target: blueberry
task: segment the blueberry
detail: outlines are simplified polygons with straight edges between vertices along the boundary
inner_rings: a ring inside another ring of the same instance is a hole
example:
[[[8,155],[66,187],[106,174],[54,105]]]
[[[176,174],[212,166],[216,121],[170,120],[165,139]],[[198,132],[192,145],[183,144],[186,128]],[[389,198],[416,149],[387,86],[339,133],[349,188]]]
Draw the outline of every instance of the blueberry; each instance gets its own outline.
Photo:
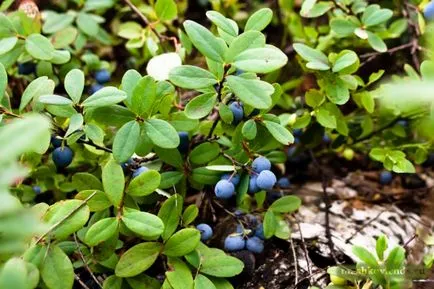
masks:
[[[213,231],[211,227],[207,224],[206,224],[203,223],[196,226],[197,230],[199,230],[201,234],[201,241],[205,241],[209,240],[212,236],[213,235]]]
[[[244,212],[240,210],[236,210],[234,213],[236,217],[241,217],[244,213]]]
[[[408,121],[404,120],[399,120],[396,124],[405,128],[408,126]]]
[[[258,192],[259,190],[258,186],[257,185],[257,175],[252,175],[250,176],[249,185],[249,193],[253,194],[254,193]]]
[[[434,1],[431,1],[426,7],[425,5],[424,14],[425,18],[429,20],[434,20]]]
[[[256,158],[252,163],[252,168],[255,172],[259,173],[265,170],[270,170],[271,166],[271,164],[269,160],[265,157],[261,157],[263,156]]]
[[[391,172],[389,171],[382,171],[380,174],[380,179],[379,177],[380,184],[385,185],[389,184],[392,180],[393,177]]]
[[[104,87],[103,85],[96,83],[94,84],[92,84],[89,89],[89,95],[91,95],[95,93]]]
[[[102,69],[95,72],[95,79],[99,84],[103,84],[109,81],[110,79],[110,73],[109,71],[105,69]]]
[[[233,175],[229,173],[227,174],[225,174],[221,176],[221,180],[227,180],[231,179],[229,180],[234,184],[232,185],[237,186],[239,184],[240,180],[240,175],[236,174],[235,175],[231,176]],[[232,178],[230,177],[232,176]]]
[[[331,142],[331,138],[326,134],[324,134],[323,137],[322,141],[324,142],[322,143],[329,144]]]
[[[290,146],[287,150],[287,154],[288,158],[291,158],[295,156],[296,155],[297,147],[294,145]]]
[[[59,147],[54,150],[52,154],[52,159],[57,168],[64,168],[68,166],[72,161],[73,157],[73,153],[71,149],[70,148],[65,146],[66,147]]]
[[[147,167],[142,166],[138,168],[133,172],[132,177],[134,178],[145,172],[149,170]]]
[[[263,240],[265,239],[263,227],[263,224],[262,223],[258,224],[258,225],[255,230],[255,236]]]
[[[61,146],[62,144],[62,139],[58,137],[53,135],[51,138],[51,143],[55,149],[56,148],[57,148]]]
[[[239,223],[236,227],[235,233],[242,234],[244,233],[244,227],[240,224]]]
[[[236,235],[231,235],[227,237],[226,237],[224,242],[224,246],[225,250],[230,251],[238,251],[244,249],[246,243],[243,237],[244,236]]]
[[[40,194],[41,192],[41,187],[36,185],[32,187],[32,188],[35,193],[36,194]]]
[[[242,74],[245,72],[243,70],[239,69],[238,68],[235,72],[235,76],[236,74],[237,76]]]
[[[36,67],[34,63],[32,62],[24,62],[26,63],[22,63],[18,64],[18,73],[24,75],[28,75],[34,73],[36,71]]]
[[[215,189],[215,194],[217,198],[222,199],[227,199],[231,198],[234,194],[235,190],[233,183],[226,180],[221,180],[216,184]]]
[[[232,123],[235,125],[236,125],[241,122],[244,116],[244,110],[242,104],[239,102],[232,102],[229,106],[233,114],[233,119]]]
[[[286,177],[282,177],[277,181],[277,185],[281,188],[289,188],[291,184],[290,183],[289,179]]]
[[[253,110],[250,114],[249,117],[252,117],[258,115],[260,112],[260,110],[256,108],[254,109]]]
[[[131,157],[127,162],[121,164],[122,170],[123,168],[124,173],[128,172],[128,168],[134,163],[134,161]]]
[[[257,253],[259,254],[263,252],[264,248],[263,240],[255,236],[250,238],[249,238],[246,243],[246,249],[253,253]]]
[[[246,216],[248,220],[249,226],[253,227],[257,227],[256,226],[258,223],[258,219],[255,215],[250,214],[246,215]]]
[[[272,172],[268,170],[264,170],[258,175],[256,183],[259,188],[264,190],[268,190],[272,189],[276,182],[276,177],[273,172]]]
[[[292,133],[294,136],[295,137],[301,137],[303,133],[303,130],[298,128],[299,129],[294,129]]]
[[[181,153],[185,153],[188,152],[189,146],[189,137],[188,132],[182,131],[180,132],[178,132],[178,133],[180,140],[180,144],[178,145],[178,149]]]

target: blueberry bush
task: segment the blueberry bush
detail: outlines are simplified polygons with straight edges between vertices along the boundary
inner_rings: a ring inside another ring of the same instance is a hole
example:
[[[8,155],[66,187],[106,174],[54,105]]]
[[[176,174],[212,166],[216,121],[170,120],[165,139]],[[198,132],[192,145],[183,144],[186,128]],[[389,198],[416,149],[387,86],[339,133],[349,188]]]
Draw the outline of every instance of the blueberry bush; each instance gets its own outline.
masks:
[[[432,158],[434,63],[431,56],[434,4],[428,1],[377,1],[355,0],[319,1],[180,1],[168,0],[142,1],[124,0],[18,1],[4,0],[0,9],[0,288],[31,289],[105,288],[226,289],[237,287],[234,277],[242,273],[246,264],[232,252],[247,250],[259,257],[277,239],[290,241],[294,215],[303,203],[299,197],[290,193],[292,184],[288,171],[325,154],[350,161],[364,155],[385,167],[379,179],[382,186],[391,183],[395,174],[416,172],[416,167]],[[354,247],[354,254],[367,266],[400,265],[406,261],[404,248],[392,249],[386,259],[387,238],[383,236],[377,242],[377,256],[360,247]],[[332,266],[330,288],[362,288],[359,281],[345,276]],[[398,288],[386,276],[360,276],[365,288]],[[225,225],[228,216],[233,222],[221,240],[215,228]]]

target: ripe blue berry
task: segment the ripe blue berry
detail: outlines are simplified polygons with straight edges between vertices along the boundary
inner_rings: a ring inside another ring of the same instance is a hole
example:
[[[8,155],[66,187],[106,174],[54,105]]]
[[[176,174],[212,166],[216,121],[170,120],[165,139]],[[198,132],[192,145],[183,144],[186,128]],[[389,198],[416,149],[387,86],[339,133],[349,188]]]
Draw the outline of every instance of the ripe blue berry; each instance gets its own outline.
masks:
[[[243,70],[239,69],[238,68],[235,72],[235,76],[236,74],[237,76],[242,74],[245,72]]]
[[[291,184],[288,178],[286,177],[282,177],[277,181],[277,185],[281,188],[289,188]]]
[[[36,71],[36,67],[34,63],[32,62],[24,62],[26,63],[22,63],[18,64],[18,73],[22,75],[28,75],[34,73]]]
[[[272,172],[268,170],[264,170],[258,175],[256,183],[259,188],[264,190],[268,190],[272,189],[276,182],[276,177],[273,172]]]
[[[257,185],[257,175],[252,175],[250,176],[249,185],[249,193],[252,194],[253,194],[259,191],[259,189]]]
[[[142,166],[138,168],[133,172],[132,177],[134,178],[145,172],[149,170],[147,167]]]
[[[73,157],[73,153],[71,149],[70,148],[65,146],[66,147],[59,147],[54,150],[52,154],[52,159],[57,168],[64,168],[68,166],[72,161]]]
[[[434,20],[434,1],[432,1],[425,7],[424,11],[424,15],[426,19],[430,20]]]
[[[263,227],[263,224],[262,223],[258,224],[258,225],[255,230],[255,236],[263,240],[265,239]]]
[[[95,79],[99,84],[103,84],[109,81],[110,79],[110,73],[109,71],[105,69],[102,69],[95,72]]]
[[[265,157],[261,157],[263,156],[256,158],[252,163],[252,168],[255,172],[259,173],[265,170],[270,170],[271,166],[271,164],[269,160]]]
[[[225,250],[230,251],[238,251],[244,249],[246,243],[242,235],[231,235],[227,237],[226,237],[224,242],[224,246]]]
[[[89,89],[89,95],[91,95],[95,93],[104,87],[103,85],[96,83],[94,84],[92,84]]]
[[[41,187],[36,185],[32,187],[32,188],[35,193],[36,194],[40,194],[41,192]]]
[[[60,147],[62,144],[62,139],[59,138],[53,135],[51,138],[51,144],[52,144],[54,148]]]
[[[244,213],[244,212],[240,210],[236,210],[234,213],[236,217],[241,217]]]
[[[188,132],[182,131],[180,132],[178,132],[178,133],[180,140],[180,144],[178,145],[178,149],[181,153],[185,153],[188,152],[189,146],[189,137]]]
[[[323,140],[322,138],[323,143],[328,144],[331,142],[331,138],[325,133],[323,136]]]
[[[294,129],[292,133],[294,136],[295,137],[301,137],[303,133],[303,130],[301,129]]]
[[[249,226],[253,227],[257,227],[256,226],[258,223],[258,219],[255,215],[249,214],[245,216],[247,217]]]
[[[215,189],[215,194],[217,198],[222,199],[227,199],[231,198],[234,194],[235,190],[234,184],[226,180],[221,180],[216,184]]]
[[[408,126],[408,121],[404,120],[399,120],[396,124],[405,128]]]
[[[259,238],[255,236],[250,238],[249,238],[246,243],[246,249],[253,253],[258,253],[258,254],[262,253],[264,249],[264,245],[262,240]]]
[[[393,176],[391,172],[389,171],[382,171],[380,174],[380,184],[385,185],[389,184],[392,180]]]
[[[232,123],[236,125],[241,122],[244,116],[244,110],[242,104],[239,102],[232,102],[229,106],[233,114],[233,119]]]
[[[213,233],[213,231],[211,227],[207,224],[206,224],[203,223],[196,226],[197,230],[199,230],[201,234],[201,241],[203,241],[203,242],[208,240],[212,237]]]
[[[232,182],[236,187],[239,184],[240,180],[240,175],[236,174],[235,175],[231,176],[233,175],[229,173],[227,174],[225,174],[221,176],[221,180],[229,180],[230,178],[230,182]],[[232,178],[230,177],[232,176]]]

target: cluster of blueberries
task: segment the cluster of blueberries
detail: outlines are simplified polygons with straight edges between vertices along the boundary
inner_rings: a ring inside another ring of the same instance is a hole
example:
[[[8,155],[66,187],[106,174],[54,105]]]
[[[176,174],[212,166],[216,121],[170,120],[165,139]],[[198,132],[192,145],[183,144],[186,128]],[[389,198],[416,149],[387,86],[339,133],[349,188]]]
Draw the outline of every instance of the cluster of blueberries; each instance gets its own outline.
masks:
[[[224,248],[226,251],[233,252],[242,250],[246,249],[251,252],[259,254],[263,252],[264,248],[264,238],[263,224],[258,221],[255,216],[251,215],[247,215],[251,224],[254,226],[254,230],[247,229],[240,223],[236,228],[235,232],[227,236],[224,241]],[[196,226],[196,228],[200,231],[201,235],[201,241],[205,242],[209,240],[213,235],[213,229],[207,224],[203,223]]]
[[[97,83],[92,84],[89,89],[89,93],[90,95],[105,87],[102,85],[110,81],[110,72],[106,69],[102,69],[97,71],[96,71],[94,75],[96,82]]]
[[[273,188],[277,181],[275,174],[271,170],[271,162],[265,157],[262,156],[255,159],[252,163],[251,168],[252,170],[249,182],[249,193],[253,194],[261,190],[270,190]],[[220,199],[228,199],[235,195],[235,187],[239,184],[240,180],[240,175],[233,173],[235,174],[224,174],[221,178],[217,183],[214,190],[216,197]],[[288,178],[279,179],[279,186],[284,187],[288,187],[290,184]]]

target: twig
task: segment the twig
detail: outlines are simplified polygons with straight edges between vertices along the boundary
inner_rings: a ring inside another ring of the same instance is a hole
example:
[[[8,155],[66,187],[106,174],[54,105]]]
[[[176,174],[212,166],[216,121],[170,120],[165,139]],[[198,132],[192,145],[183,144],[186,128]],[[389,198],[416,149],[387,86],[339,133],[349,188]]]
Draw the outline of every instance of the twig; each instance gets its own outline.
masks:
[[[351,240],[360,232],[374,221],[380,217],[385,211],[380,211],[375,217],[371,219],[367,222],[365,223],[348,238],[345,241],[345,243],[347,243]]]
[[[295,218],[298,228],[298,229],[300,233],[300,237],[302,244],[302,248],[304,252],[305,257],[308,270],[310,275],[312,275],[312,269],[310,263],[310,259],[308,255],[307,249],[304,238],[302,232],[299,220],[296,218]]]
[[[11,111],[7,110],[4,106],[0,105],[0,114],[4,114],[12,117],[18,118],[22,118],[22,116],[16,114]]]
[[[46,236],[60,225],[70,217],[73,215],[83,207],[90,199],[94,197],[97,192],[98,191],[95,191],[90,195],[78,206],[64,217],[56,223],[50,227],[48,231],[46,232],[41,236],[37,239],[36,244],[42,241]]]
[[[76,141],[79,143],[81,143],[92,146],[100,150],[102,150],[106,152],[112,153],[112,149],[107,148],[103,146],[97,144],[91,141],[79,139],[79,140]]]
[[[417,237],[417,234],[414,234],[403,246],[403,248],[407,250],[407,248],[412,241]]]
[[[322,184],[323,198],[325,205],[325,225],[326,235],[328,242],[328,246],[330,250],[330,252],[335,262],[338,263],[334,250],[334,244],[332,240],[332,238],[330,226],[330,212],[331,204],[329,196],[327,190],[327,178],[325,173],[322,167],[317,160],[312,150],[310,148],[309,152],[312,159],[315,165],[319,171],[322,176]]]
[[[364,66],[364,65],[378,57],[380,55],[387,54],[392,55],[392,54],[401,50],[407,49],[411,47],[413,47],[414,43],[412,42],[411,42],[389,49],[385,52],[376,52],[368,53],[360,55],[361,60],[362,59],[367,58],[364,62],[361,63],[360,67]]]
[[[298,273],[298,261],[295,250],[294,245],[292,238],[290,238],[291,249],[292,251],[294,262],[295,274],[294,287],[298,282],[299,278]]]
[[[306,280],[307,280],[320,273],[322,273],[321,274],[317,280],[324,278],[322,277],[327,275],[327,272],[324,272],[324,269],[320,269],[322,268],[319,269],[311,274],[301,279],[300,280],[299,282],[291,287],[291,289],[294,289],[298,287],[298,285],[299,285]]]
[[[90,289],[80,278],[77,274],[74,274],[74,276],[77,281],[84,289]]]
[[[88,265],[83,254],[81,250],[75,233],[73,235],[75,243],[79,253],[81,260],[82,260],[85,267],[88,272],[96,283],[101,289],[103,288],[99,281],[95,276]]]
[[[354,144],[365,141],[366,140],[379,133],[391,127],[397,123],[399,121],[403,119],[399,117],[390,122],[384,126],[374,131],[373,131],[365,136],[361,138],[355,140],[353,143]]]

